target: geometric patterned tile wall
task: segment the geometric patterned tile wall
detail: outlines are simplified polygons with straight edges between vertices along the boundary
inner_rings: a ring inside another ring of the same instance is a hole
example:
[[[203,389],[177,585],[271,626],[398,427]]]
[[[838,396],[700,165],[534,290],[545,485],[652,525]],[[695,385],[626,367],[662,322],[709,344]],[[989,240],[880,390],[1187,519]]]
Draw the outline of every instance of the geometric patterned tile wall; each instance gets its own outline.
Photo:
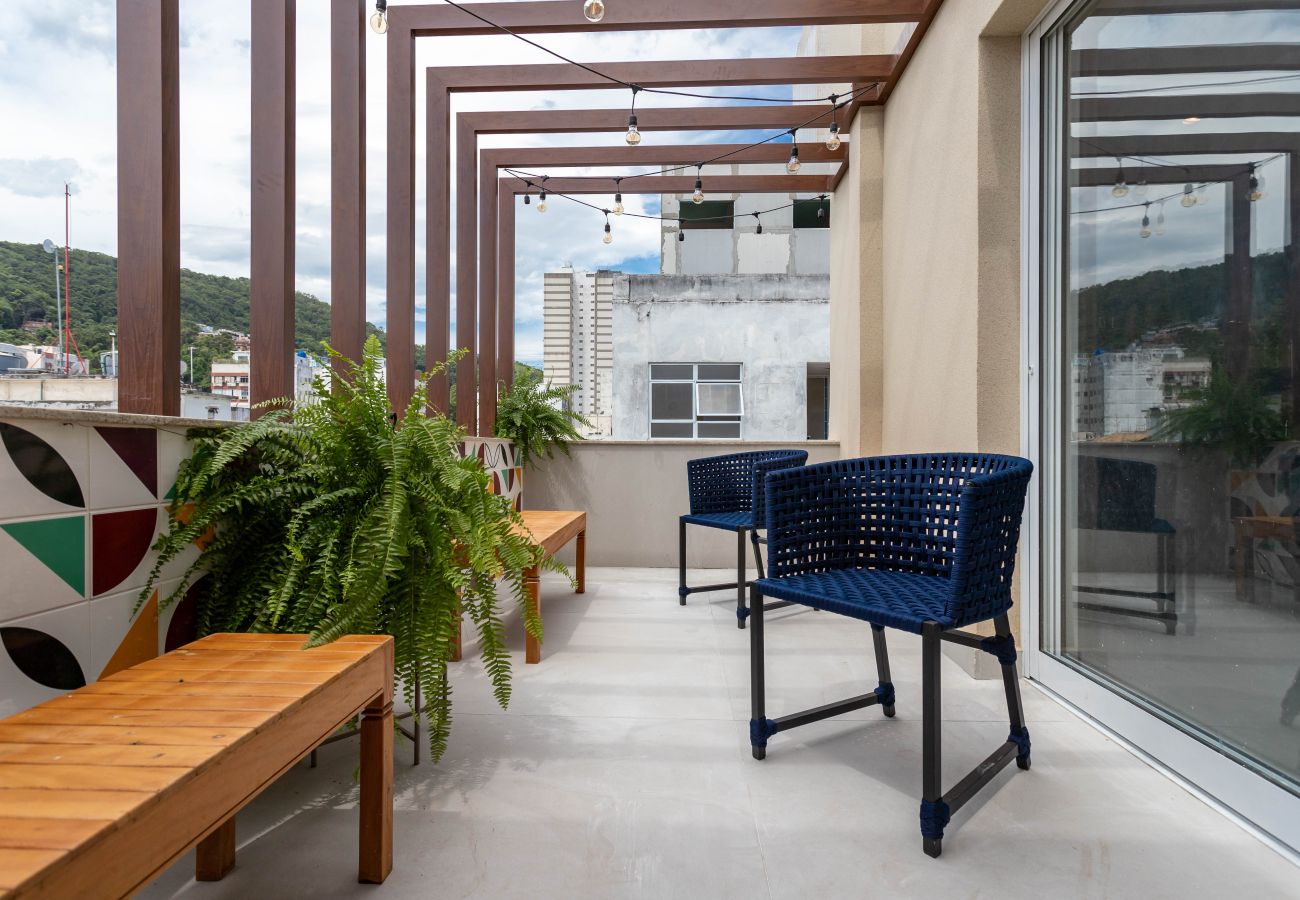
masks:
[[[156,597],[133,615],[134,606],[156,559],[149,547],[166,526],[167,508],[180,461],[189,454],[183,428],[120,427],[7,416],[0,420],[0,718],[9,715],[187,642],[193,636],[193,594],[158,617]],[[198,552],[196,548],[168,566],[159,589],[168,593]]]

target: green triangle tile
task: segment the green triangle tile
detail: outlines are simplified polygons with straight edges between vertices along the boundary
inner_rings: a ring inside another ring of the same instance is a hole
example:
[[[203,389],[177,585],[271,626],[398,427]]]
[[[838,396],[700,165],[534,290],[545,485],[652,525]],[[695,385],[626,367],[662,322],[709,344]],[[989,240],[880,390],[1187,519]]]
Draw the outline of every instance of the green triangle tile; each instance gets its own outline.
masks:
[[[163,500],[170,500],[175,497],[176,489],[176,484],[174,483],[169,489],[164,496]]]
[[[64,581],[81,596],[85,595],[85,516],[74,516],[65,518],[17,522],[0,525],[2,529]]]

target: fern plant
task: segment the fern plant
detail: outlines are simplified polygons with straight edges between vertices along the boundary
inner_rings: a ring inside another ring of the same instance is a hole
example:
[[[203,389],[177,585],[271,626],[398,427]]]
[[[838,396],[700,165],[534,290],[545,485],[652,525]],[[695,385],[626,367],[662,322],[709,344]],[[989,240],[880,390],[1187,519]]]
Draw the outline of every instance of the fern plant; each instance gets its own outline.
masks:
[[[462,609],[478,629],[483,661],[499,704],[508,705],[511,687],[510,656],[504,640],[496,584],[502,578],[523,613],[527,632],[541,639],[541,618],[527,601],[523,570],[535,564],[561,569],[515,529],[521,519],[508,502],[489,493],[489,477],[476,459],[462,459],[456,449],[464,433],[445,417],[426,414],[427,375],[403,416],[395,417],[382,379],[379,342],[371,336],[359,365],[329,353],[350,372],[333,390],[319,380],[314,386],[315,403],[289,411],[283,401],[256,421],[217,431],[194,432],[192,456],[181,465],[168,530],[153,546],[159,557],[140,599],[149,598],[164,566],[198,541],[204,549],[160,608],[175,602],[201,571],[208,579],[197,612],[199,634],[223,631],[308,633],[312,647],[351,633],[390,634],[395,638],[396,675],[413,710],[417,684],[422,688],[431,752],[436,760],[445,749],[450,726],[451,692],[447,669]]]
[[[569,454],[569,442],[583,439],[577,426],[590,427],[590,422],[571,408],[572,397],[579,385],[544,385],[542,374],[534,370],[520,373],[511,389],[504,393],[498,402],[495,429],[496,437],[512,440],[517,447],[521,466],[533,459],[552,456],[555,448]]]

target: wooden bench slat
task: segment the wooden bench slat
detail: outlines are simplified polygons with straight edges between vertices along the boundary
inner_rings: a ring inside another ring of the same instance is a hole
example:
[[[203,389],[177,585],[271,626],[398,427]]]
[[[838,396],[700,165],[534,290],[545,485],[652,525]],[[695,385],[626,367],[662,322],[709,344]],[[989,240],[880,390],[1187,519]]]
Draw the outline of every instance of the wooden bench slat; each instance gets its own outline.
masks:
[[[38,869],[58,859],[62,854],[62,850],[0,848],[0,890],[11,890],[19,885],[31,871]]]
[[[0,743],[0,762],[61,765],[114,766],[146,766],[169,765],[196,767],[221,750],[220,746],[186,746],[78,744],[51,742],[47,743]]]
[[[228,697],[232,693],[229,683],[188,681],[167,683],[152,681],[119,681],[101,680],[79,689],[78,694],[93,694],[141,696],[163,696]],[[237,694],[242,697],[256,697],[275,698],[285,701],[283,705],[306,696],[316,689],[319,685],[277,682],[273,683],[241,683]]]
[[[130,681],[160,684],[172,683],[181,684],[195,682],[297,684],[320,685],[332,679],[337,673],[311,671],[281,672],[216,671],[200,669],[189,669],[172,667],[147,670],[127,669],[110,676],[104,681]]]
[[[130,767],[92,766],[73,764],[24,764],[0,760],[0,784],[7,788],[85,789],[90,790],[120,790],[142,792],[156,792],[189,773],[190,767],[142,766]],[[4,836],[0,832],[0,846],[4,846]]]
[[[170,690],[165,693],[132,694],[114,693],[87,693],[80,691],[48,701],[37,708],[66,709],[146,710],[173,711],[212,710],[277,711],[284,707],[284,698],[252,696],[210,696],[178,695]]]
[[[39,849],[68,850],[74,848],[111,823],[108,819],[96,820],[18,817],[2,817],[0,821],[0,847],[11,849]]]
[[[245,727],[211,728],[176,726],[94,726],[72,725],[61,726],[12,724],[6,721],[0,723],[0,742],[29,743],[77,743],[135,745],[227,746],[252,730]]]
[[[123,816],[154,795],[154,792],[78,790],[52,790],[36,788],[16,788],[0,787],[0,817],[54,818],[75,819],[113,819]]]
[[[129,709],[57,707],[42,705],[12,716],[6,721],[17,724],[28,724],[118,726],[137,725],[160,726],[188,726],[224,728],[230,726],[249,728],[259,725],[275,715],[275,711],[178,709],[158,710],[133,710]]]

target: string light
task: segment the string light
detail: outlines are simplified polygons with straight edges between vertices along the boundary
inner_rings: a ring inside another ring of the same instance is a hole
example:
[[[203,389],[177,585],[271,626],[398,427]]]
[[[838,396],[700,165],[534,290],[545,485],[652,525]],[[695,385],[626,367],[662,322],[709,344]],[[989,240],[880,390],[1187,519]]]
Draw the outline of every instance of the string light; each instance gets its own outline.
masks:
[[[1140,198],[1146,198],[1149,194],[1149,186],[1146,180],[1142,178],[1135,187],[1136,196]]]
[[[763,234],[763,228],[762,224],[761,219],[758,212],[754,212],[753,215],[757,223],[756,234],[760,235]]]
[[[642,137],[639,131],[637,117],[635,113],[635,106],[638,92],[642,89],[634,84],[631,89],[632,93],[632,98],[628,122],[628,129],[625,138],[627,144],[631,146],[639,145]]]
[[[832,119],[829,129],[829,133],[826,143],[827,150],[834,151],[839,149],[842,143],[840,135],[840,129],[837,114],[839,107],[838,102],[838,95],[832,95],[831,99],[832,107],[831,113]]]
[[[789,133],[792,139],[792,143],[791,154],[786,166],[788,174],[797,174],[801,167],[797,141],[797,130],[792,129]]]
[[[1155,232],[1156,236],[1162,236],[1166,234],[1164,203],[1162,199],[1158,205],[1158,215],[1156,221]]]
[[[388,31],[387,0],[376,0],[375,6],[376,10],[369,20],[371,29],[378,34],[384,34]]]
[[[547,193],[544,186],[539,190],[539,200],[537,207],[539,213],[546,213],[548,206],[546,201]]]
[[[611,244],[613,240],[612,235],[611,226],[609,220],[609,211],[605,210],[605,215],[604,236],[603,234],[602,242],[607,245]]]
[[[691,199],[694,204],[698,205],[703,203],[705,199],[703,189],[701,173],[701,167],[697,166],[697,178],[694,187],[694,191]]]
[[[1255,167],[1252,165],[1249,180],[1249,188],[1248,197],[1251,202],[1257,202],[1264,197],[1263,185],[1262,181],[1255,172]]]
[[[817,210],[817,218],[820,220],[824,220],[827,215],[827,198],[825,195],[821,195],[818,200],[822,201]]]
[[[679,227],[678,236],[678,242],[685,242],[685,230]]]
[[[615,202],[613,209],[614,215],[622,216],[625,211],[623,200],[619,187],[622,179],[621,177],[616,177],[615,180],[616,191],[614,196]]]
[[[1150,203],[1144,204],[1144,213],[1141,222],[1141,227],[1139,233],[1139,237],[1143,239],[1147,239],[1151,237],[1152,231],[1150,227],[1149,208]]]
[[[1111,192],[1113,197],[1118,199],[1127,196],[1129,192],[1129,188],[1125,179],[1122,159],[1117,158],[1118,169],[1117,180]]]
[[[583,11],[587,20],[593,23],[600,22],[603,18],[605,14],[605,5],[604,0],[585,0]]]
[[[1190,182],[1185,184],[1180,202],[1184,208],[1189,208],[1195,206],[1197,202],[1194,185]]]

